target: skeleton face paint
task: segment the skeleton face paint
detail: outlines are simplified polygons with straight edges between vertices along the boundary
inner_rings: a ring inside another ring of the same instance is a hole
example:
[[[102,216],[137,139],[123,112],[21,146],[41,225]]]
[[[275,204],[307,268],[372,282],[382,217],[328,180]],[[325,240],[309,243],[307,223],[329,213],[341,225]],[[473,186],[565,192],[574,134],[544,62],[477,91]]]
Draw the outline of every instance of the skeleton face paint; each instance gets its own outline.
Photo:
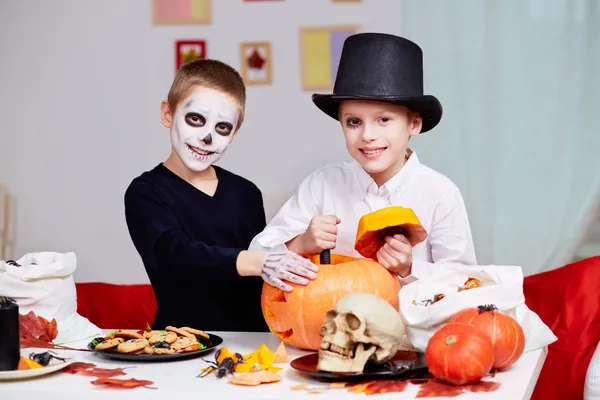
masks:
[[[238,123],[238,104],[233,98],[216,90],[199,87],[188,97],[182,101],[175,114],[171,134],[171,140],[174,149],[182,161],[189,169],[197,172],[202,171],[220,159],[231,142]]]

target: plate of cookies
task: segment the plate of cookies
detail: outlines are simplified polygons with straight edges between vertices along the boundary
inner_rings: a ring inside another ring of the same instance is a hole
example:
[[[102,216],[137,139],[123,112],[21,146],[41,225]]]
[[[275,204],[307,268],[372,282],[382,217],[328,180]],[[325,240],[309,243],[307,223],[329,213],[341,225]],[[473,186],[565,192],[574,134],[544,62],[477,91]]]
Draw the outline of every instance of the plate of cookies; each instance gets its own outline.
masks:
[[[101,356],[113,359],[135,361],[154,361],[171,360],[195,357],[213,350],[223,343],[223,338],[194,328],[168,326],[163,330],[147,330],[143,331],[117,330],[103,337],[94,338],[88,345],[88,349]]]

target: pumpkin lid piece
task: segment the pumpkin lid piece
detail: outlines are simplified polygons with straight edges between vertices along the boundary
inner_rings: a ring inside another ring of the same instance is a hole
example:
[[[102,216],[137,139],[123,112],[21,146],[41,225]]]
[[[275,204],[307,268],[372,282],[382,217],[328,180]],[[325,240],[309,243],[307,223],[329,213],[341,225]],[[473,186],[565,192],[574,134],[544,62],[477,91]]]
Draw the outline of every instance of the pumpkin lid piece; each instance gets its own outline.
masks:
[[[413,247],[425,240],[427,237],[427,233],[421,224],[418,218],[412,209],[399,206],[391,206],[367,214],[361,217],[358,226],[355,245],[355,249],[364,257],[376,260],[376,253],[385,244],[385,237],[400,233],[406,236]]]

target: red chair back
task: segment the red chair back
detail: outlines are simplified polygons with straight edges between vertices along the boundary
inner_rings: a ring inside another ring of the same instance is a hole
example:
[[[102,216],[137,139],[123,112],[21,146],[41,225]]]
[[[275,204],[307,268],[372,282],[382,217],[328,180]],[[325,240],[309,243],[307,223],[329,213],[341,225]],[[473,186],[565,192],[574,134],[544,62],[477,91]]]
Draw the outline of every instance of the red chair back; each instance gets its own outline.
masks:
[[[152,325],[157,308],[156,299],[152,288],[150,284],[122,285],[95,282],[91,283],[76,283],[78,312],[102,329],[144,329],[148,323]]]
[[[600,339],[600,255],[575,262],[551,271],[529,276],[524,279],[524,292],[527,306],[539,315],[543,322],[551,328],[559,340],[549,346],[548,354],[531,399],[537,400],[566,399],[573,400],[582,399],[586,372],[593,354]]]

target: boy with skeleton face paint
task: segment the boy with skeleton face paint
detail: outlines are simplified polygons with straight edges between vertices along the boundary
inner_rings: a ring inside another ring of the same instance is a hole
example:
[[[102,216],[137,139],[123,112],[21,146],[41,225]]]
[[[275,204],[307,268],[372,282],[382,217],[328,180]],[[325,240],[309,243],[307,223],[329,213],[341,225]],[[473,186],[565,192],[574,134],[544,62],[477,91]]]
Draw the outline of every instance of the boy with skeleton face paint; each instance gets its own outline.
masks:
[[[442,106],[436,97],[423,94],[423,69],[421,48],[410,40],[391,35],[376,33],[360,33],[349,37],[344,44],[332,94],[314,94],[312,98],[315,105],[327,115],[339,121],[352,161],[333,163],[317,170],[303,181],[296,192],[282,207],[269,224],[252,242],[250,249],[288,249],[304,255],[313,255],[327,249],[339,254],[358,258],[362,257],[354,248],[357,225],[361,216],[373,211],[390,206],[401,206],[413,209],[428,233],[427,239],[414,247],[402,233],[385,237],[386,242],[377,253],[377,261],[390,271],[397,274],[401,283],[405,285],[429,274],[446,263],[477,264],[465,206],[459,190],[448,178],[420,163],[415,151],[408,147],[409,139],[434,128],[441,120]]]
[[[315,277],[318,267],[291,251],[247,251],[251,240],[266,224],[261,192],[253,183],[213,164],[223,156],[243,122],[245,99],[245,87],[242,79],[232,67],[215,60],[198,60],[183,65],[177,73],[167,99],[161,106],[162,123],[170,130],[172,150],[167,160],[134,179],[125,193],[125,216],[131,238],[142,259],[156,295],[158,308],[152,329],[164,329],[167,325],[196,327],[200,329],[228,331],[268,331],[259,303],[263,281],[289,292],[293,288],[284,281],[305,285]]]

